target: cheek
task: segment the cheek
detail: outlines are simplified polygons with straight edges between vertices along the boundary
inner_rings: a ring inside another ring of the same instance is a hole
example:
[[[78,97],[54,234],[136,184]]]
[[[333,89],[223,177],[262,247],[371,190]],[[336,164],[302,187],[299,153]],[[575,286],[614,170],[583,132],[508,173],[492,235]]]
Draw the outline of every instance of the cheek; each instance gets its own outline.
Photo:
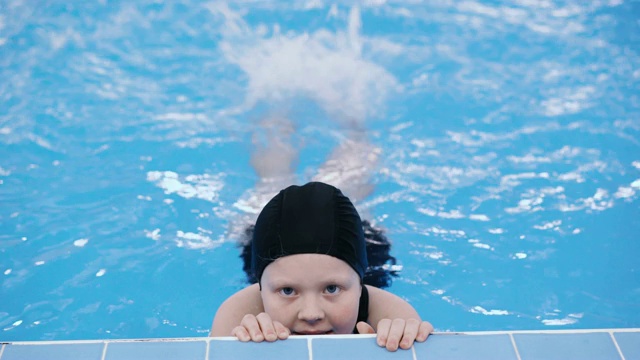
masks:
[[[333,311],[331,313],[331,321],[336,331],[342,334],[351,334],[356,324],[358,315],[359,307],[359,297],[357,297],[333,307]]]

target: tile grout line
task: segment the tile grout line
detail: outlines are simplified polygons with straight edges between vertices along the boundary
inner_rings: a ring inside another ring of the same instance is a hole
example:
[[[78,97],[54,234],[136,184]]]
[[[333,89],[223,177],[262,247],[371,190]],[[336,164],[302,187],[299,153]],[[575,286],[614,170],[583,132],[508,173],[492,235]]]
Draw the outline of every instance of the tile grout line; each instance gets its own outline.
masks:
[[[624,360],[625,360],[625,358],[618,344],[612,331],[610,331],[609,334],[619,354],[621,359]]]
[[[208,338],[207,341],[207,349],[204,354],[205,356],[204,360],[209,360],[209,350],[211,347],[211,338]]]
[[[309,360],[313,360],[312,343],[312,338],[307,338],[308,353],[309,359]]]
[[[514,350],[517,358],[517,360],[521,360],[521,357],[514,338],[512,333],[509,333],[509,336]]]
[[[105,341],[104,344],[101,360],[105,360],[106,359],[106,355],[107,351],[108,343],[109,342]]]

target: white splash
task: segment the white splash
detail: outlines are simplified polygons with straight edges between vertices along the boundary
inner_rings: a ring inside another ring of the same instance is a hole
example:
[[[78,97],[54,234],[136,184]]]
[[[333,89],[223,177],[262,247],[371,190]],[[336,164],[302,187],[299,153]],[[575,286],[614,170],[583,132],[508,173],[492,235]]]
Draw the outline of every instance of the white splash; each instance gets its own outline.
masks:
[[[490,219],[487,215],[481,214],[472,214],[468,216],[470,220],[480,221],[487,222],[485,221],[490,221]]]
[[[491,310],[487,310],[480,306],[475,306],[469,310],[469,312],[474,313],[476,313],[491,316],[498,316],[509,315],[509,312],[505,310],[497,310],[493,309]]]
[[[561,319],[543,319],[542,322],[544,325],[553,326],[559,326],[575,324],[580,319],[583,317],[583,313],[577,313],[575,314],[570,314],[567,316]]]
[[[188,175],[181,178],[177,173],[170,171],[149,171],[147,174],[147,180],[153,182],[159,187],[164,189],[166,194],[170,194],[175,193],[180,196],[186,198],[197,198],[213,202],[217,200],[219,192],[224,186],[221,175],[211,175],[207,174],[199,175]]]
[[[156,241],[160,239],[160,229],[157,228],[152,231],[146,230],[146,229],[144,230],[145,234],[146,237]]]
[[[447,212],[440,212],[438,213],[438,217],[448,219],[458,219],[465,218],[465,215],[463,214],[458,210],[451,210]]]
[[[619,187],[617,191],[614,195],[615,198],[629,198],[634,196],[635,192],[633,188],[631,187]]]
[[[87,238],[83,238],[81,239],[75,240],[73,243],[74,246],[79,247],[83,247],[87,244],[89,240]]]
[[[578,113],[592,106],[592,99],[596,92],[596,88],[592,86],[583,86],[583,87],[563,89],[556,89],[550,98],[541,102],[542,110],[545,115],[550,117],[568,114]]]
[[[544,223],[541,225],[534,225],[534,228],[537,229],[542,230],[546,230],[550,229],[559,230],[559,228],[558,228],[562,223],[562,221],[560,220],[557,220],[553,221]]]
[[[419,255],[425,258],[429,258],[434,260],[438,260],[443,258],[445,254],[441,251],[419,251],[415,250],[410,252],[411,255]]]
[[[379,117],[387,96],[398,89],[399,85],[395,77],[380,66],[369,61],[361,56],[363,40],[360,34],[361,22],[359,8],[355,7],[351,9],[346,31],[332,32],[323,28],[312,33],[280,32],[279,24],[274,24],[271,33],[264,26],[253,29],[236,13],[223,3],[213,3],[206,6],[213,15],[225,19],[224,38],[219,45],[227,61],[239,67],[248,76],[247,93],[243,104],[232,112],[246,112],[260,102],[272,104],[299,96],[305,96],[315,101],[336,120],[359,123],[370,117]]]
[[[106,269],[101,269],[94,275],[97,277],[101,277],[106,274]]]
[[[190,123],[194,121],[206,121],[207,117],[203,114],[183,113],[164,113],[166,114],[157,115],[154,117],[156,120],[167,121],[175,121],[188,122]]]
[[[574,204],[562,204],[559,206],[559,210],[565,212],[577,211],[585,209],[595,210],[598,211],[602,211],[613,207],[613,201],[609,198],[608,191],[604,189],[598,188],[595,194],[591,197],[578,199]]]
[[[432,217],[437,215],[437,211],[431,209],[425,208],[418,208],[417,211],[428,216],[432,216]]]
[[[3,329],[4,331],[8,331],[13,329],[18,326],[19,326],[24,322],[21,320],[17,320],[10,326]]]
[[[544,209],[538,205],[542,204],[543,200],[542,196],[539,197],[533,198],[521,199],[516,207],[506,208],[505,207],[505,211],[511,214],[515,214],[525,212],[534,212],[539,211]]]
[[[502,177],[500,181],[502,186],[514,187],[521,184],[522,180],[528,179],[545,178],[549,178],[549,174],[546,172],[539,173],[531,172],[525,172],[527,173],[512,174],[506,175]]]
[[[481,243],[479,240],[475,239],[469,239],[468,242],[472,244],[475,247],[479,248],[493,251],[494,249],[494,248],[487,244]]]
[[[561,174],[558,176],[558,180],[563,181],[574,181],[577,183],[581,183],[585,182],[585,180],[581,173],[575,172],[569,172],[567,173]]]
[[[177,231],[176,236],[179,237],[175,240],[177,247],[183,247],[194,250],[203,249],[212,249],[217,247],[224,243],[224,238],[221,236],[218,240],[214,240],[209,237],[206,233],[211,233],[201,228],[197,229],[201,232],[199,233],[185,232],[181,231]]]
[[[463,237],[467,234],[462,230],[457,230],[453,229],[451,230],[445,229],[435,226],[430,228],[429,227],[426,231],[434,234],[441,235],[450,234],[459,237]]]
[[[507,159],[512,162],[517,163],[550,163],[551,161],[552,160],[548,157],[544,156],[539,157],[531,154],[527,154],[527,155],[521,157],[515,156],[508,156]]]

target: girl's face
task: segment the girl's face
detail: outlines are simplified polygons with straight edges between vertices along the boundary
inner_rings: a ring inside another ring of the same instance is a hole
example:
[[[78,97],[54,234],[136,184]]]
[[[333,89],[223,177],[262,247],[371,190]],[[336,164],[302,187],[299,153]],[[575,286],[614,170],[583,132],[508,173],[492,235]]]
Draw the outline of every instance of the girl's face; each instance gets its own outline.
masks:
[[[261,280],[262,289],[261,295],[265,311],[274,321],[278,321],[291,330],[292,334],[349,334],[353,332],[357,319],[361,289],[360,279],[357,273],[345,262],[332,256],[319,254],[297,254],[283,257],[276,260],[266,267]]]

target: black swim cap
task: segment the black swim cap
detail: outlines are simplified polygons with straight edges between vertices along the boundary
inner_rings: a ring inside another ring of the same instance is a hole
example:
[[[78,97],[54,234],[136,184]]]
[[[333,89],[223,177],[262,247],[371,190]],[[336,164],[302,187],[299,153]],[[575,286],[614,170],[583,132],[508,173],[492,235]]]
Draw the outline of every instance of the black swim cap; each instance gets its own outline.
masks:
[[[259,284],[265,268],[276,259],[289,255],[310,253],[330,255],[342,260],[351,266],[362,280],[368,265],[364,235],[360,216],[351,202],[338,188],[319,182],[312,182],[302,186],[291,186],[281,191],[263,208],[256,222],[251,247],[251,269]]]

